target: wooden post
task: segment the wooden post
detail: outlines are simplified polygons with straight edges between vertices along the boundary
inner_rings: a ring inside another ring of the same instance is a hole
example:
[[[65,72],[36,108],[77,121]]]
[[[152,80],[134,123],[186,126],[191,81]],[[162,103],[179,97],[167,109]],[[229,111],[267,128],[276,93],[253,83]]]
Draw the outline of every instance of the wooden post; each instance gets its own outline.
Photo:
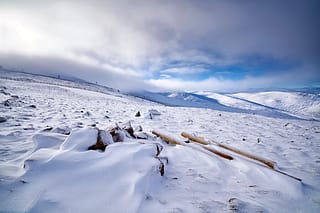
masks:
[[[274,171],[287,176],[301,182],[303,180],[286,173],[279,170],[275,168],[275,162],[253,155],[235,148],[216,142],[214,142],[216,145],[223,148],[236,153],[238,154],[246,157],[260,162],[266,165],[271,169],[274,170]],[[185,132],[182,132],[181,135],[186,138],[194,142],[202,144],[203,147],[203,144],[208,144],[210,143],[201,138],[197,137],[194,136]]]
[[[246,157],[260,162],[264,164],[273,169],[274,169],[275,165],[275,162],[259,157],[246,152],[240,150],[233,147],[229,146],[216,142],[214,142],[216,145],[223,148],[236,153],[238,154]],[[186,138],[187,138],[192,141],[202,144],[204,144],[208,145],[210,143],[201,138],[197,137],[194,136],[185,132],[182,132],[181,135]]]
[[[158,132],[154,130],[153,129],[152,134],[153,134],[167,142],[172,144],[176,144],[181,145],[188,146],[188,145],[179,141],[168,136]],[[212,148],[206,147],[202,145],[201,147],[212,153],[213,153],[219,156],[229,160],[233,160],[233,157],[229,155],[219,151]],[[190,145],[189,147],[191,147]]]

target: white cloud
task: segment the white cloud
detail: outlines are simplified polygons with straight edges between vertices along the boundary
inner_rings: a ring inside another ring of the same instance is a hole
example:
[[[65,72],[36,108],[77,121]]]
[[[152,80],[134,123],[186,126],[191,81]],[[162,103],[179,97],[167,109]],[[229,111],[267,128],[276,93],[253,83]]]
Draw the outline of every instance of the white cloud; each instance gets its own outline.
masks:
[[[310,81],[314,75],[307,75],[301,76],[300,73],[304,71],[301,70],[294,70],[293,73],[288,73],[271,75],[267,76],[248,76],[242,79],[229,79],[217,78],[211,77],[204,80],[199,81],[185,80],[179,78],[157,79],[152,79],[145,82],[150,84],[150,89],[153,89],[165,91],[208,91],[223,92],[238,91],[242,91],[250,89],[267,88],[278,88],[292,86],[306,86],[302,84],[301,85],[301,81]]]

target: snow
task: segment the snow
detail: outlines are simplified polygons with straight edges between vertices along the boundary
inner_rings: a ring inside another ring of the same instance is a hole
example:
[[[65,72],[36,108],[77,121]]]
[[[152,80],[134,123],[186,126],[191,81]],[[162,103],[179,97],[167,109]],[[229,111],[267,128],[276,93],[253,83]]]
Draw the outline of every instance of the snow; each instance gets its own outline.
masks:
[[[0,125],[0,212],[178,212],[227,212],[236,209],[240,212],[320,212],[320,121],[296,118],[299,115],[310,118],[310,112],[317,112],[318,96],[307,95],[300,93],[287,93],[291,106],[283,91],[278,97],[278,91],[267,95],[281,100],[281,104],[276,105],[265,97],[257,99],[265,93],[227,94],[199,93],[194,96],[176,94],[164,99],[173,105],[180,101],[188,101],[189,107],[171,107],[101,88],[92,89],[91,85],[79,83],[66,83],[60,80],[34,76],[24,76],[24,80],[6,73],[4,78],[0,78],[1,91],[0,116],[8,119]],[[272,170],[262,164],[216,146],[212,143],[208,146],[233,156],[235,160],[227,160],[211,153],[194,144],[170,145],[149,135],[153,129],[172,136],[183,143],[185,139],[178,135],[183,131],[194,133],[207,139],[220,142],[276,162],[279,170],[302,179],[301,182]],[[137,139],[125,135],[121,130],[124,142],[113,143],[109,130],[116,126],[126,126],[128,121],[135,131],[133,135],[140,135],[147,139]],[[99,134],[102,139],[108,145],[104,151],[87,149],[96,142]],[[201,104],[208,103],[213,99],[212,105],[219,108],[192,108],[190,103]],[[278,110],[295,115],[293,117],[278,116]],[[149,115],[150,110],[159,112],[152,120]],[[164,167],[164,176],[158,171],[162,160]],[[259,111],[268,109],[268,113],[252,114]],[[302,101],[300,109],[294,100]],[[9,99],[10,107],[2,104]],[[315,107],[308,111],[303,111],[311,105]],[[160,144],[164,149],[157,155]],[[138,111],[144,116],[136,117]],[[35,104],[36,108],[28,107]],[[183,97],[188,100],[178,99]]]
[[[295,119],[320,120],[320,95],[316,93],[296,92],[281,92],[276,91],[272,92],[246,93],[226,94],[222,94],[211,92],[186,92],[164,93],[141,92],[133,93],[132,95],[169,106],[189,107],[206,108],[228,112],[234,112],[250,114],[256,114],[269,117]]]
[[[248,93],[241,93],[233,94],[232,96],[243,99],[249,100],[253,102],[274,108],[289,112],[290,113],[295,114],[301,117],[309,117],[320,120],[320,94],[308,94],[300,92],[281,92],[275,91],[277,92],[270,92]]]

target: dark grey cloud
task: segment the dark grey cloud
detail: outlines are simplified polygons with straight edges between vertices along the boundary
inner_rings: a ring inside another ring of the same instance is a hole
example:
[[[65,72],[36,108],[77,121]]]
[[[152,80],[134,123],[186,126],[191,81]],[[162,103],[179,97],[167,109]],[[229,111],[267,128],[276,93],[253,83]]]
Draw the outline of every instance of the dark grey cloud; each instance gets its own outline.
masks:
[[[82,64],[82,63],[73,62],[62,58],[44,57],[40,57],[36,56],[28,57],[21,55],[0,55],[0,64],[4,67],[10,70],[21,71],[25,71],[30,72],[36,74],[43,74],[51,76],[66,75],[67,77],[74,76],[87,81],[92,82],[96,82],[101,85],[107,85],[114,88],[121,88],[122,91],[131,91],[144,89],[147,90],[155,90],[155,87],[143,81],[143,79],[138,77],[133,78],[129,75],[124,75],[114,71]]]

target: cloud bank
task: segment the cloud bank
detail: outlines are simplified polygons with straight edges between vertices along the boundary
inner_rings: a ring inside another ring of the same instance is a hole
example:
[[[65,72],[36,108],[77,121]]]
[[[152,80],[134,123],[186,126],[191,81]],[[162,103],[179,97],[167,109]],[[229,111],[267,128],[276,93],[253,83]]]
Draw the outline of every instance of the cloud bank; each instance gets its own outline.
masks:
[[[42,73],[67,73],[89,80],[126,90],[138,89],[163,90],[212,90],[219,91],[235,90],[235,83],[243,89],[254,87],[266,87],[291,84],[300,85],[309,85],[320,81],[319,69],[320,55],[320,31],[316,20],[320,20],[318,10],[320,5],[317,0],[297,1],[256,1],[250,0],[240,1],[187,1],[178,0],[170,1],[130,1],[118,0],[110,1],[94,0],[90,1],[78,0],[65,1],[55,0],[42,1],[38,0],[25,1],[19,0],[13,1],[5,0],[0,2],[0,64],[7,67],[15,67],[26,71]]]

